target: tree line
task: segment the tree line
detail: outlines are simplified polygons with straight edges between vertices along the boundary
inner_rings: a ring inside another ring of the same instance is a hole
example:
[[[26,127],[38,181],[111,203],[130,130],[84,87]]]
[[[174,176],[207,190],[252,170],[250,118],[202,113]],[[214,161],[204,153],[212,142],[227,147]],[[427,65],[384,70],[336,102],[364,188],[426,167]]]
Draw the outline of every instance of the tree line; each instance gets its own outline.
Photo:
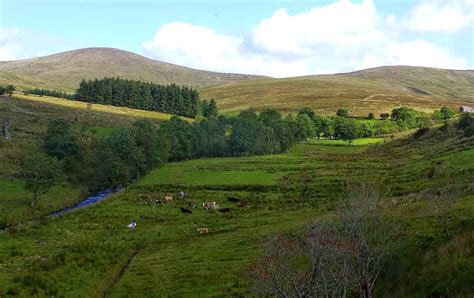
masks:
[[[23,91],[24,95],[34,94],[32,95],[47,96],[61,98],[69,99],[71,100],[75,100],[76,98],[75,94],[71,94],[64,92],[56,90],[45,89],[41,88],[36,88],[32,89],[28,89]]]
[[[0,96],[6,94],[8,94],[9,97],[11,97],[13,93],[16,89],[13,85],[1,86],[0,84]]]
[[[302,109],[299,113],[304,113],[309,117],[305,121],[309,122],[308,135],[318,138],[323,137],[329,139],[343,139],[350,143],[356,139],[389,134],[410,129],[417,128],[422,130],[426,129],[435,122],[445,121],[455,116],[456,112],[452,109],[448,107],[442,107],[434,112],[431,116],[427,114],[408,107],[400,107],[392,109],[391,113],[384,113],[380,114],[380,120],[375,120],[374,113],[369,113],[365,119],[351,117],[346,109],[339,109],[334,116],[329,116],[317,115],[311,110],[307,108]]]
[[[188,117],[195,117],[199,111],[200,105],[199,93],[194,89],[183,86],[179,86],[175,84],[165,85],[118,78],[110,78],[106,77],[102,79],[88,80],[82,80],[75,94],[75,99],[88,102],[118,106],[122,106],[147,110],[158,111]]]
[[[377,132],[364,121],[340,116],[326,116],[316,115],[310,108],[303,108],[295,115],[290,114],[284,117],[276,110],[268,109],[258,114],[252,109],[244,110],[236,116],[227,117],[217,114],[217,108],[214,101],[204,101],[203,104],[206,117],[191,124],[175,116],[168,121],[157,123],[147,120],[138,120],[129,127],[115,129],[112,133],[102,138],[92,137],[84,133],[73,132],[72,123],[63,119],[55,119],[50,122],[42,145],[43,151],[28,157],[25,163],[25,177],[33,179],[27,186],[36,199],[46,189],[53,185],[56,178],[66,176],[71,183],[86,187],[90,193],[112,187],[113,188],[124,187],[163,163],[205,157],[218,157],[273,154],[284,152],[296,143],[312,138],[342,139],[351,142],[356,138],[372,136]],[[389,122],[399,127],[423,126],[431,118],[412,109],[403,107],[392,110],[391,119],[377,122]],[[460,129],[464,129],[467,134],[472,134],[473,121],[469,114],[461,118]],[[37,176],[44,177],[44,186],[38,186]],[[56,172],[61,169],[62,176]]]
[[[284,117],[276,110],[267,110],[259,114],[252,110],[247,110],[234,117],[214,116],[190,123],[174,116],[170,121],[157,123],[147,120],[138,120],[128,127],[114,129],[109,135],[100,138],[82,131],[78,132],[73,130],[72,123],[64,119],[54,119],[50,121],[39,152],[29,155],[24,162],[22,175],[26,182],[26,188],[33,193],[34,202],[57,182],[65,180],[92,193],[108,188],[118,188],[123,187],[143,176],[152,169],[170,161],[176,161],[204,157],[215,157],[271,154],[284,152],[294,144],[306,138],[305,115],[301,114],[294,117]]]

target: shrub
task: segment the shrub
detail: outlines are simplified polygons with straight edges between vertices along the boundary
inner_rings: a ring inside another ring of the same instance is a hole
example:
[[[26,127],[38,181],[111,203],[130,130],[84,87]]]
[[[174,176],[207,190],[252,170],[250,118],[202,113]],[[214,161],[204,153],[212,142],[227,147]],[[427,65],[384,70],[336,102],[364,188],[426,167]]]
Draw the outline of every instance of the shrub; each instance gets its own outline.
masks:
[[[464,113],[461,117],[457,125],[457,128],[463,130],[470,126],[473,126],[474,124],[474,120],[471,116],[470,113]]]
[[[390,116],[390,114],[388,113],[381,113],[380,116],[381,119],[384,120],[388,119]]]
[[[448,119],[453,117],[456,113],[453,109],[449,108],[450,107],[443,106],[441,109],[437,110],[434,111],[433,116],[434,119]]]
[[[430,130],[431,129],[427,127],[423,127],[419,129],[414,133],[414,136],[413,134],[414,139],[418,139],[424,135],[426,135]]]
[[[375,117],[374,113],[371,112],[369,113],[367,118],[371,120],[375,119]]]
[[[336,113],[336,115],[342,117],[346,118],[349,117],[349,113],[347,109],[341,108],[342,109],[338,109]]]

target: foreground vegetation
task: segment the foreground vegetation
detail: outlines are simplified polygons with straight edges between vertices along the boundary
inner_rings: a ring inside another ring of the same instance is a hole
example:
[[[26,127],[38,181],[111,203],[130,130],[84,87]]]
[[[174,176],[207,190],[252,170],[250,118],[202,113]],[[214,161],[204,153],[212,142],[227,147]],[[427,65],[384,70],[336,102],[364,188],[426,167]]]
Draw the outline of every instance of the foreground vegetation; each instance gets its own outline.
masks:
[[[161,168],[154,170],[124,191],[94,206],[52,219],[46,219],[39,225],[12,229],[0,236],[0,258],[1,262],[0,285],[4,295],[89,295],[132,296],[136,294],[154,296],[178,296],[253,295],[253,268],[260,258],[259,243],[274,234],[292,238],[297,237],[307,224],[330,217],[339,209],[345,181],[383,181],[384,198],[381,203],[384,214],[390,218],[396,228],[391,243],[394,247],[390,264],[386,265],[374,288],[375,294],[400,296],[467,295],[472,292],[474,260],[472,249],[474,243],[473,194],[472,175],[474,171],[474,138],[465,136],[452,125],[442,129],[432,129],[417,139],[405,138],[371,146],[333,146],[326,144],[298,144],[287,153],[265,156],[200,159],[166,164]],[[448,218],[449,237],[434,207],[432,193],[457,193],[454,202],[442,211],[442,218]],[[181,213],[179,207],[187,208],[190,201],[199,205],[204,201],[216,201],[224,208],[231,208],[229,213],[194,208],[191,215]],[[175,195],[179,190],[186,193],[186,200],[162,204],[155,203],[165,195]],[[248,202],[244,209],[226,200],[230,196]],[[138,227],[131,232],[126,226],[133,219],[137,219]],[[200,227],[208,227],[209,235],[199,235],[195,230]]]

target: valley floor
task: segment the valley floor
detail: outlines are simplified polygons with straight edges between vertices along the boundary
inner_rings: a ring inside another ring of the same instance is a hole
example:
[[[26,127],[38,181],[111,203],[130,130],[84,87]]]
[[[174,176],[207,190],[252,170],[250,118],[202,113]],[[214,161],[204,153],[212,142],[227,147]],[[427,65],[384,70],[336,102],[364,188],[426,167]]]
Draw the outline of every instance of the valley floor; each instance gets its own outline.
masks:
[[[93,206],[27,227],[12,229],[0,235],[0,295],[77,296],[102,296],[123,297],[146,296],[248,296],[253,294],[249,270],[258,256],[257,245],[269,235],[297,233],[307,223],[332,214],[343,194],[343,184],[347,181],[379,181],[388,194],[385,201],[387,213],[396,218],[401,227],[397,237],[401,244],[399,266],[404,274],[396,277],[383,277],[377,289],[381,294],[426,296],[433,293],[470,292],[473,279],[474,256],[472,249],[474,242],[474,187],[472,179],[474,172],[474,138],[462,138],[454,129],[444,132],[436,130],[418,140],[402,139],[380,144],[351,146],[318,141],[297,145],[285,154],[266,156],[202,159],[167,164],[155,170],[127,189]],[[459,198],[451,211],[456,214],[450,226],[455,236],[451,239],[444,239],[428,202],[419,193],[425,189],[442,189],[450,184],[459,192]],[[231,208],[228,213],[204,210],[201,206],[203,201],[215,201],[223,208]],[[155,202],[165,195],[174,195],[180,191],[186,192],[186,198],[161,205]],[[249,202],[243,209],[226,200],[230,196]],[[197,205],[190,215],[182,214],[179,207],[187,208],[190,201]],[[454,263],[448,251],[454,244],[460,253]],[[137,229],[129,230],[127,226],[133,219],[137,219]],[[210,233],[201,235],[195,230],[206,226]]]

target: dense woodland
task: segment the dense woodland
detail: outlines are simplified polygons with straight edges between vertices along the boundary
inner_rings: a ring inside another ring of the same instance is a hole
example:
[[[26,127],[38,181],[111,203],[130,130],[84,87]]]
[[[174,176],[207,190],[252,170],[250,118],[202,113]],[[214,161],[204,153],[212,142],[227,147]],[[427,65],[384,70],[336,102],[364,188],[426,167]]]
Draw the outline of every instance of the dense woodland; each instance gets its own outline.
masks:
[[[82,80],[76,93],[75,98],[81,101],[118,106],[123,106],[147,110],[163,112],[188,117],[195,117],[198,112],[200,101],[198,92],[191,88],[174,84],[166,85],[161,85],[153,83],[122,79],[118,78],[109,78],[105,78],[86,81]]]

